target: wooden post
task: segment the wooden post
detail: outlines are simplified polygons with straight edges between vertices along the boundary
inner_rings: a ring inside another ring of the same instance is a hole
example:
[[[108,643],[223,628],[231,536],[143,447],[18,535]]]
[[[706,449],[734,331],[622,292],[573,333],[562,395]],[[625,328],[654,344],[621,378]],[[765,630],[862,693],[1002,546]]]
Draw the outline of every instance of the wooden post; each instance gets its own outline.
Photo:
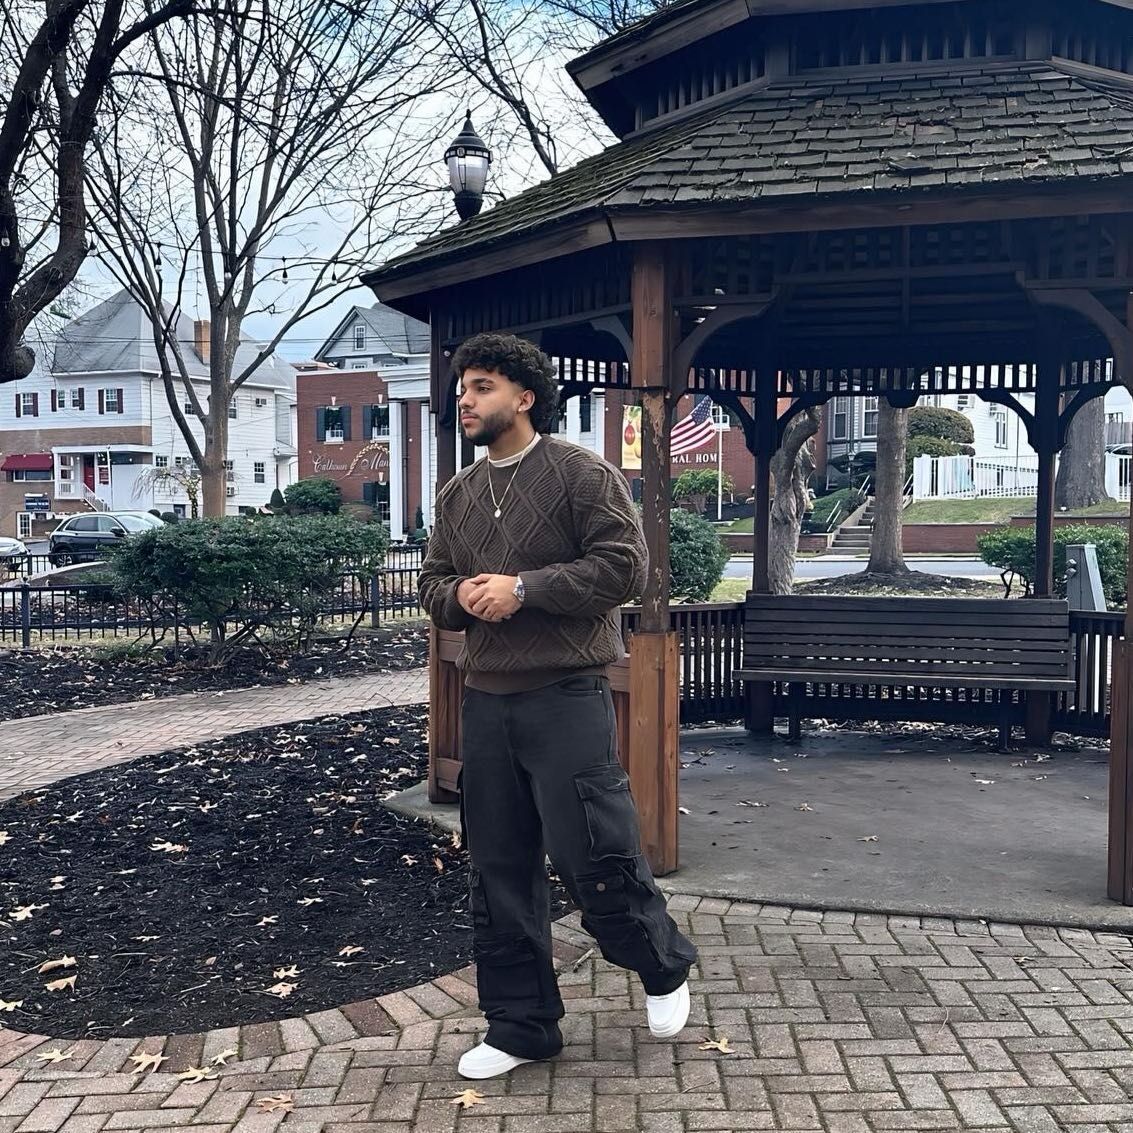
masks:
[[[674,318],[671,271],[663,245],[643,244],[635,248],[632,285],[633,343],[630,372],[631,384],[642,395],[642,429],[643,521],[649,559],[639,628],[630,641],[630,737],[627,768],[641,823],[643,849],[656,876],[672,872],[678,866],[677,791],[679,734],[679,655],[677,637],[669,628],[669,549],[671,392],[673,387]]]
[[[1032,443],[1038,455],[1035,543],[1036,561],[1033,594],[1034,598],[1051,598],[1054,589],[1053,554],[1055,466],[1058,449],[1060,390],[1062,370],[1061,362],[1052,344],[1045,350],[1037,368],[1034,432]],[[1032,693],[1026,695],[1025,710],[1025,731],[1028,744],[1043,746],[1049,744],[1052,733],[1053,698],[1051,693]]]
[[[1111,733],[1108,806],[1109,810],[1108,865],[1107,893],[1110,898],[1127,906],[1133,905],[1133,770],[1131,756],[1133,752],[1133,713],[1131,709],[1133,685],[1129,653],[1130,636],[1133,632],[1133,606],[1127,606],[1124,641],[1115,642],[1111,675]],[[1133,293],[1127,299],[1126,325],[1133,331]],[[1130,566],[1133,567],[1133,516],[1130,522]],[[1133,387],[1133,373],[1119,373],[1127,387]]]
[[[770,592],[769,571],[769,548],[771,493],[771,464],[778,442],[777,417],[777,373],[775,367],[761,362],[756,371],[755,425],[756,444],[755,463],[752,589],[755,593],[766,594]],[[748,682],[747,687],[746,727],[752,735],[771,735],[774,730],[773,686],[768,682]]]
[[[436,462],[437,474],[435,488],[437,492],[456,474],[456,430],[457,426],[455,408],[451,404],[451,359],[445,348],[447,322],[441,309],[432,309],[430,313],[430,403],[436,422]]]

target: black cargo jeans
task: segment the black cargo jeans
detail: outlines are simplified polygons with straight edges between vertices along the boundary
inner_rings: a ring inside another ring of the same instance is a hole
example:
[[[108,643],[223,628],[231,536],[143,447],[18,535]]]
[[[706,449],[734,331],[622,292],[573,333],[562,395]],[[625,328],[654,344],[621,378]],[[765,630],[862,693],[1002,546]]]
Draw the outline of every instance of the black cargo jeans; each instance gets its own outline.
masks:
[[[565,1014],[552,963],[548,886],[544,862],[545,852],[582,913],[582,922],[608,961],[639,973],[647,994],[667,994],[683,984],[697,952],[672,921],[641,850],[638,818],[625,773],[617,761],[615,718],[608,682],[604,678],[576,677],[530,692],[497,696],[468,688],[463,701],[461,815],[471,859],[470,887],[480,1006],[490,1024],[485,1042],[510,1054],[530,1058],[550,1058],[563,1047],[558,1021]]]

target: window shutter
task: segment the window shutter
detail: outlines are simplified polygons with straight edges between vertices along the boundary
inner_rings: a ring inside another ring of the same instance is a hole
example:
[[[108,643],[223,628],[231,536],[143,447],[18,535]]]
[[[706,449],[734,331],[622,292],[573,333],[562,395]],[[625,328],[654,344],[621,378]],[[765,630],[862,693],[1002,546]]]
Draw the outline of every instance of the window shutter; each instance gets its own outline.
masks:
[[[343,439],[347,441],[351,440],[351,410],[350,406],[342,406],[339,413],[339,419],[343,434]]]
[[[101,415],[105,413],[105,394],[104,390],[100,388],[98,392],[98,413]]]
[[[373,406],[369,405],[363,405],[362,430],[362,440],[369,440],[372,434],[373,428]]]
[[[124,414],[124,389],[120,388],[117,391],[117,410],[119,414]]]
[[[78,391],[78,408],[82,411],[85,407],[85,389],[81,386]]]
[[[372,505],[375,503],[375,482],[365,482],[363,485],[363,499],[364,503]]]
[[[56,412],[58,408],[58,395],[57,390],[53,388],[50,393],[51,411]]]
[[[39,395],[37,391],[32,394],[32,416],[39,416]]]
[[[20,393],[15,393],[15,416],[18,418],[22,416],[22,399]]]
[[[316,410],[316,439],[321,442],[326,440],[326,411],[325,407],[318,407]]]

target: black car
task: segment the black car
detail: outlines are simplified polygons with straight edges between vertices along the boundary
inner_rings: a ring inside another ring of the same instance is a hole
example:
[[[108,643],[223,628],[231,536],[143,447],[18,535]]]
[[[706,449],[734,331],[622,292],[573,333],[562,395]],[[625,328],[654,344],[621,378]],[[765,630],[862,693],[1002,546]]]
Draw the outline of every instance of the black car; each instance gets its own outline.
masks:
[[[18,573],[30,559],[28,549],[22,541],[12,538],[0,536],[0,570],[5,569],[11,573]]]
[[[49,537],[49,559],[53,565],[62,565],[99,558],[103,550],[118,539],[163,525],[160,519],[147,513],[121,512],[102,512],[77,515],[64,521]]]

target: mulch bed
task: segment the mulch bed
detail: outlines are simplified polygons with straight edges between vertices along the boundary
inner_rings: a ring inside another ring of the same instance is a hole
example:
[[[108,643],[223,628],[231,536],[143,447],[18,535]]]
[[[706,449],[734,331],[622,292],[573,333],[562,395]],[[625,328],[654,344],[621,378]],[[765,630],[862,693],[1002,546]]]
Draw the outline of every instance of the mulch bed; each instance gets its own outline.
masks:
[[[885,574],[865,572],[851,573],[833,578],[813,580],[797,584],[793,592],[802,595],[846,595],[875,596],[1004,598],[1004,589],[1002,585],[979,579],[938,575],[912,570],[904,574]]]
[[[223,668],[211,667],[201,652],[183,647],[175,657],[172,650],[135,651],[113,646],[52,648],[25,651],[0,651],[0,721],[77,709],[187,693],[290,683],[374,672],[417,668],[427,663],[428,631],[419,624],[360,633],[348,645],[343,638],[317,639],[305,653],[282,655],[251,648],[238,651]]]
[[[67,1039],[180,1033],[280,1019],[341,1005],[418,984],[471,961],[466,854],[456,838],[379,806],[379,800],[422,779],[427,761],[426,710],[422,708],[380,710],[263,729],[75,777],[0,804],[0,1026]],[[564,890],[552,889],[554,917],[570,910]],[[49,991],[48,984],[73,977],[74,985]]]

